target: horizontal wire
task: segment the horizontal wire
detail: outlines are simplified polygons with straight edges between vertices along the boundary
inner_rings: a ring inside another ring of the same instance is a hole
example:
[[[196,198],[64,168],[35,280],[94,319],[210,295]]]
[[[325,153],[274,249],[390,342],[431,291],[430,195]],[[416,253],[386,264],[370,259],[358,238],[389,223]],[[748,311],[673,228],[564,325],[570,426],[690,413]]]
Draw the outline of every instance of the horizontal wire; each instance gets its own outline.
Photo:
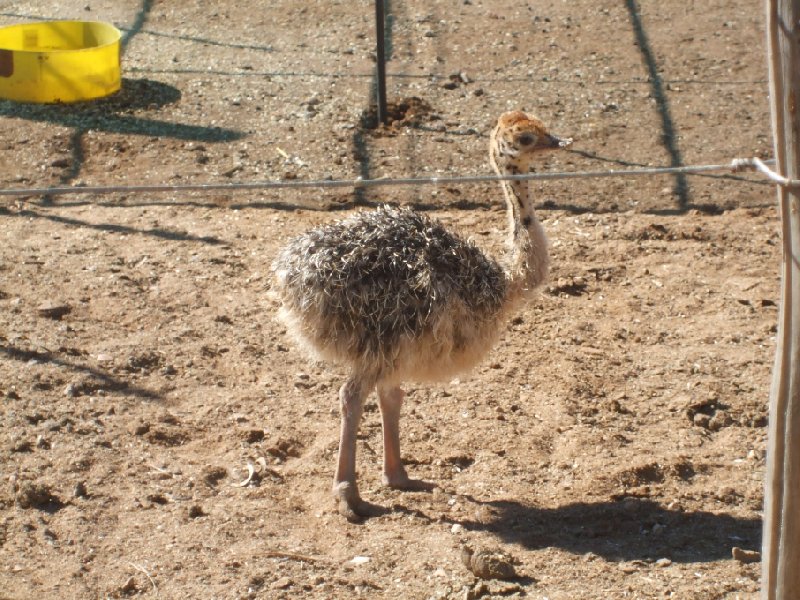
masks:
[[[544,181],[555,180],[646,176],[672,174],[698,174],[715,171],[737,171],[747,167],[757,169],[778,183],[784,185],[794,184],[767,168],[766,164],[775,164],[774,160],[763,161],[752,159],[736,159],[726,164],[716,164],[675,167],[658,167],[637,169],[599,171],[533,173],[514,175],[492,175],[394,178],[331,180],[281,180],[235,183],[162,184],[119,186],[65,186],[61,187],[0,189],[0,196],[51,196],[85,194],[131,194],[177,192],[244,191],[280,189],[325,188],[363,188],[385,186],[413,186],[462,184],[507,181]]]
[[[794,179],[790,179],[776,172],[768,167],[767,164],[775,164],[776,160],[763,161],[756,157],[745,159],[734,159],[732,162],[732,169],[734,172],[746,169],[752,169],[758,171],[775,183],[784,187],[800,187],[800,180]]]

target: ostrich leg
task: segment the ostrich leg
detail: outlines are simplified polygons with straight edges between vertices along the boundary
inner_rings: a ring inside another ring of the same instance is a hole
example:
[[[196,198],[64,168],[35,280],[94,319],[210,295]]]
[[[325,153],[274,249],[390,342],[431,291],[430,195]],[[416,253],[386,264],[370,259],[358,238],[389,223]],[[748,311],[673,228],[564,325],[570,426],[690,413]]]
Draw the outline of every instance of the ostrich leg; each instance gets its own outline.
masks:
[[[379,403],[382,417],[384,459],[383,460],[383,482],[391,488],[406,490],[430,490],[435,486],[428,482],[409,478],[402,463],[400,451],[399,422],[404,393],[398,386],[387,388],[378,386]]]
[[[353,374],[340,388],[341,428],[337,467],[333,484],[333,491],[338,507],[338,512],[344,516],[350,521],[359,521],[368,511],[368,505],[361,500],[356,483],[356,439],[363,408],[363,403],[372,386],[364,382],[363,378]]]

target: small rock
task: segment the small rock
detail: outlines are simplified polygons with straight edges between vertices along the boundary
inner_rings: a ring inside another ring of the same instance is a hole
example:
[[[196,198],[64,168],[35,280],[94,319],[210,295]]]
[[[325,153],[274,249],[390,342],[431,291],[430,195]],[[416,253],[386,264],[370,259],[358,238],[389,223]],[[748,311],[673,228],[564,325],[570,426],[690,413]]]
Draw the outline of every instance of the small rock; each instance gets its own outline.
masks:
[[[708,428],[712,431],[718,431],[724,427],[731,425],[733,419],[724,411],[718,411],[708,420]]]
[[[12,453],[27,453],[33,451],[33,443],[29,440],[12,439],[12,443],[10,448]]]
[[[308,380],[308,378],[304,379],[298,376],[298,379],[294,381],[293,385],[297,389],[304,390],[313,388],[317,383]]]
[[[353,564],[358,565],[362,565],[367,563],[371,561],[370,557],[364,556],[355,556],[350,562]]]
[[[493,582],[489,584],[488,589],[492,597],[507,597],[522,592],[522,588],[518,583],[498,582]]]
[[[251,444],[263,441],[265,437],[264,431],[260,429],[252,429],[244,432],[244,438],[247,443]]]
[[[132,575],[119,589],[119,592],[126,595],[131,595],[137,592],[137,587],[135,579]]]
[[[64,389],[64,395],[71,398],[77,397],[79,395],[79,391],[73,383],[69,383]]]
[[[54,419],[48,419],[42,422],[42,429],[48,432],[58,432],[63,428],[64,424]]]
[[[66,304],[49,301],[45,301],[37,307],[36,311],[41,316],[47,318],[58,320],[71,312],[72,308]]]
[[[156,493],[152,494],[148,494],[145,499],[154,504],[165,505],[169,503],[169,499],[164,495],[160,493]]]
[[[744,564],[759,562],[761,561],[761,552],[750,550],[745,550],[739,547],[732,547],[732,558],[737,561]]]
[[[293,585],[293,580],[285,576],[278,579],[272,583],[271,588],[274,589],[287,589]]]
[[[510,579],[515,577],[516,573],[510,556],[502,552],[483,549],[475,551],[467,547],[463,547],[461,556],[462,561],[467,568],[477,577],[481,579]]]
[[[158,418],[159,422],[166,424],[173,425],[179,425],[180,421],[178,417],[168,412],[163,412]]]
[[[80,481],[76,484],[72,495],[76,498],[88,498],[88,493],[85,482]]]
[[[708,429],[711,418],[709,415],[702,413],[696,413],[693,417],[693,421],[694,425],[702,427]]]
[[[726,504],[737,504],[742,496],[732,487],[730,486],[724,486],[719,488],[715,494],[714,493],[714,498],[719,501]]]
[[[479,581],[471,588],[467,588],[463,596],[464,600],[477,600],[489,594],[489,589],[485,582]]]
[[[135,424],[131,428],[131,433],[136,436],[142,436],[148,434],[151,428],[149,423],[140,422]]]
[[[672,563],[671,559],[667,558],[662,558],[660,559],[659,559],[655,562],[656,566],[664,568],[670,566]]]

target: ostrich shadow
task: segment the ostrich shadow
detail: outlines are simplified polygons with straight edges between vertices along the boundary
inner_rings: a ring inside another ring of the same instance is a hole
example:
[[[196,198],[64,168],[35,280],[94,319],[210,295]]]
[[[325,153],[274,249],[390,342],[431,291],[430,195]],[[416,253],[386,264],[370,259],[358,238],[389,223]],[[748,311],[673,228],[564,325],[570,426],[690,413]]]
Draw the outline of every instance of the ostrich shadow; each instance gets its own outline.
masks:
[[[483,506],[490,517],[480,520],[451,520],[468,530],[489,532],[506,542],[534,551],[554,546],[575,554],[592,553],[611,561],[650,560],[666,558],[683,563],[713,561],[731,557],[731,547],[761,548],[761,520],[703,511],[670,510],[651,500],[628,496],[618,501],[578,502],[552,508],[542,508],[511,500],[482,501],[468,497],[470,501]]]

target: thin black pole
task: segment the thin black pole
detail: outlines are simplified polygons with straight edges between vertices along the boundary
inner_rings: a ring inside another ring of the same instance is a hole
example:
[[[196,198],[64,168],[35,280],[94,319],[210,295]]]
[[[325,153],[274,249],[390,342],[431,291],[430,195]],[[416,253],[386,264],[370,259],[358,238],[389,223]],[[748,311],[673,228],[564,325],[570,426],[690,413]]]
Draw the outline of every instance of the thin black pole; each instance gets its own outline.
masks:
[[[387,112],[386,85],[385,58],[385,37],[384,33],[385,27],[384,4],[384,0],[375,0],[376,28],[376,50],[377,72],[377,112],[378,122],[382,124],[386,124]]]

